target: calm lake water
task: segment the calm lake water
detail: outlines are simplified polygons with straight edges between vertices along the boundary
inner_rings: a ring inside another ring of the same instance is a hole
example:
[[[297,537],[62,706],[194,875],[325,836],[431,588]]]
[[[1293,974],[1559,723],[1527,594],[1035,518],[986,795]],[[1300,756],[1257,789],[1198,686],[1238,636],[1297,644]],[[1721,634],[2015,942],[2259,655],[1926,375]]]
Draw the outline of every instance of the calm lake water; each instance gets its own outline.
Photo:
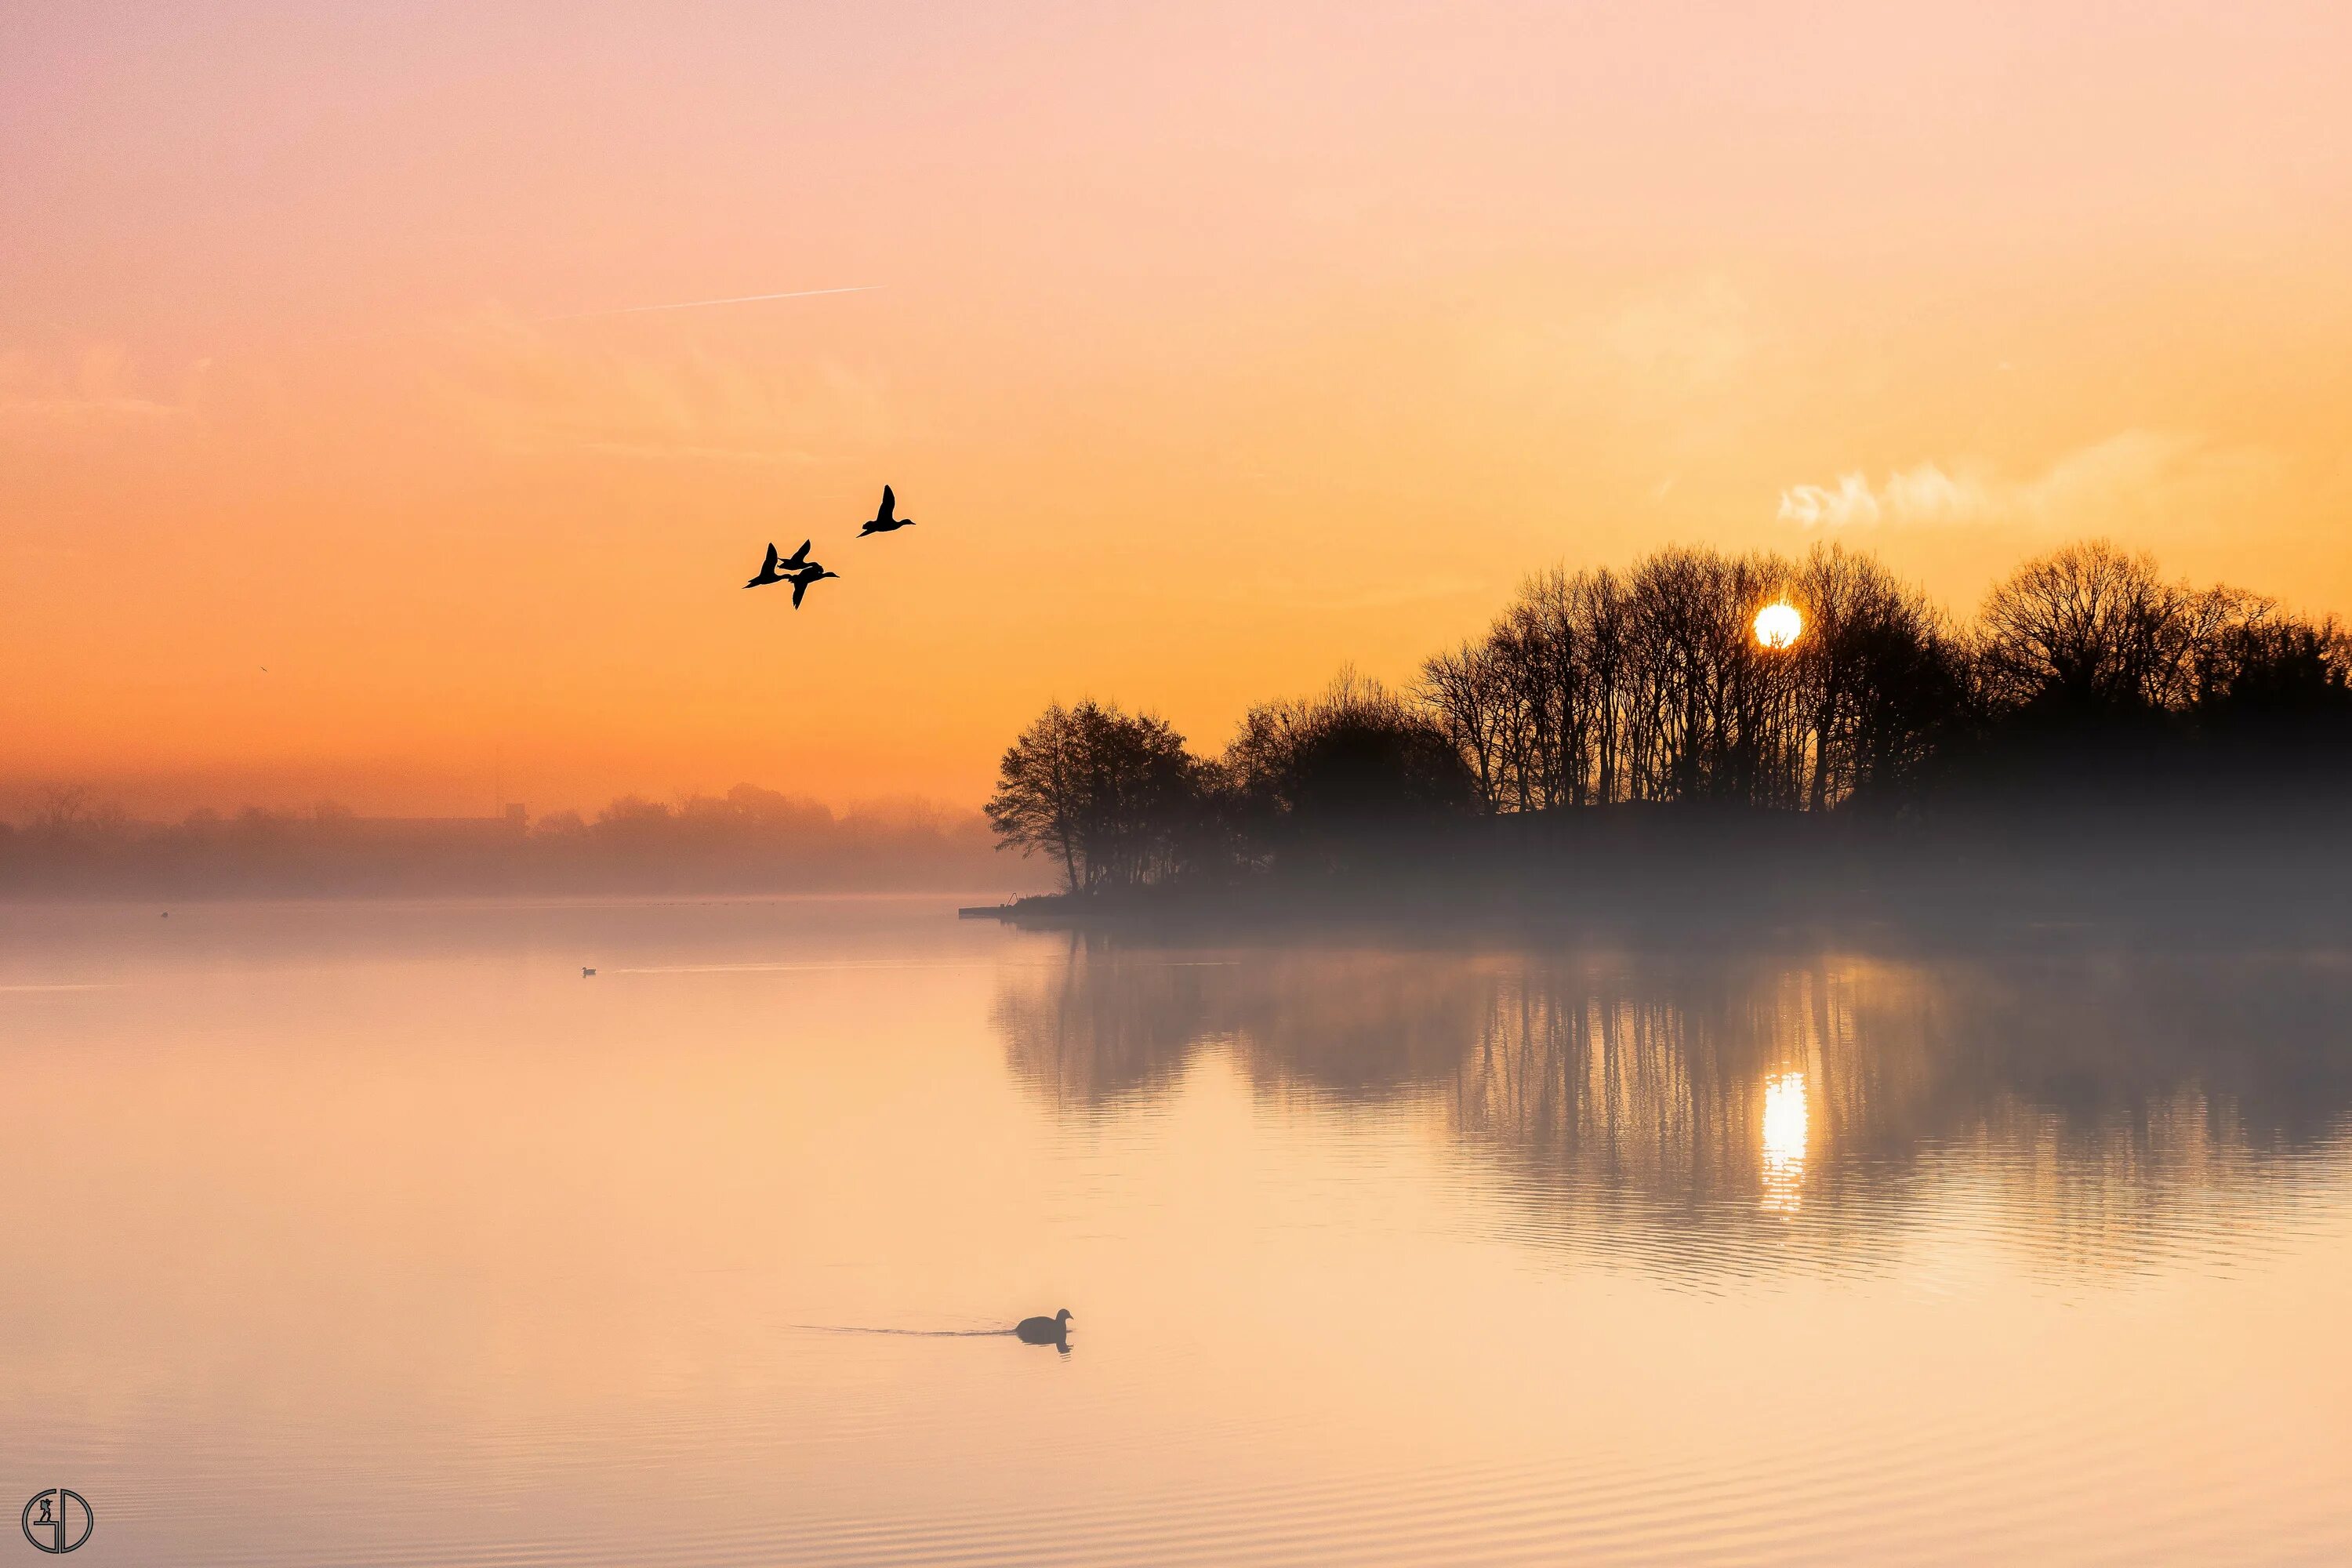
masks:
[[[0,1288],[0,1507],[63,1485],[94,1504],[99,1528],[76,1563],[592,1563],[2352,1561],[2352,963],[2346,955],[2129,951],[2046,931],[1961,953],[1780,944],[1665,952],[1351,946],[1149,947],[957,922],[945,899],[601,905],[371,905],[0,908],[0,1053],[10,1108],[0,1161],[15,1231]],[[1066,1305],[1071,1353],[976,1331]]]

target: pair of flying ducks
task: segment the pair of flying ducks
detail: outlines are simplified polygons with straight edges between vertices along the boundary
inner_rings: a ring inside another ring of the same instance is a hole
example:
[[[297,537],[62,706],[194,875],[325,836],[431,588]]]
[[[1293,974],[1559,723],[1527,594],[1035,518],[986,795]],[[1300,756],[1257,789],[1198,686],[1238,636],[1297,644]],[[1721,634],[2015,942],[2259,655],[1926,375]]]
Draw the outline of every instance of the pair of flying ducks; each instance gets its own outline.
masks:
[[[808,586],[824,578],[836,578],[840,575],[807,559],[813,541],[805,541],[791,556],[781,556],[772,542],[768,545],[765,559],[759,574],[743,585],[750,588],[787,581],[793,585],[793,607],[799,608]],[[891,531],[912,524],[915,520],[895,516],[896,502],[893,489],[886,484],[877,514],[864,523],[858,537]]]

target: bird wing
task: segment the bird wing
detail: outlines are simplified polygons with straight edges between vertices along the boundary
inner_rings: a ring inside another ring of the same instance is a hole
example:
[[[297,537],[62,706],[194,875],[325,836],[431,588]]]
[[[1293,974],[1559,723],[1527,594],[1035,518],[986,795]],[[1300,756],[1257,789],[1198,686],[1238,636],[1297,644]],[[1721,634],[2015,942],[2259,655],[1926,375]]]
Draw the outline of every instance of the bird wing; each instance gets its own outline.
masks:
[[[886,483],[880,508],[876,521],[887,521],[892,520],[895,510],[895,495],[891,487]]]
[[[804,540],[802,545],[787,560],[788,563],[796,566],[804,563],[808,552],[813,543],[813,540]]]
[[[795,610],[800,606],[808,584],[806,579],[795,578],[793,582],[793,603]]]

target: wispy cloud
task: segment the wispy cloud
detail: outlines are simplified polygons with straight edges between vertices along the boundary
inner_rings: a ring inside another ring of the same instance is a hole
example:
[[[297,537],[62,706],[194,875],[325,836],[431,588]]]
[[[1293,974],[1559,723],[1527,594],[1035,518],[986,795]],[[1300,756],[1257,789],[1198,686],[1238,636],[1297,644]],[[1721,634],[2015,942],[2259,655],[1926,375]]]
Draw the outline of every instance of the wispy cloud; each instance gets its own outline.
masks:
[[[549,322],[583,320],[625,315],[691,310],[879,290],[882,285],[860,285],[779,292],[748,296],[630,306],[556,315],[538,319]]]
[[[535,322],[487,311],[454,328],[434,355],[426,376],[445,411],[494,448],[520,453],[589,451],[635,458],[782,464],[814,461],[811,453],[868,446],[887,429],[887,399],[877,380],[831,359],[764,364],[689,345],[652,353],[566,341]]]
[[[1881,521],[1885,511],[1864,473],[1857,471],[1840,476],[1833,488],[1805,483],[1782,490],[1777,514],[1780,521],[1796,522],[1807,527],[1829,526],[1834,528],[1875,524]]]
[[[771,466],[800,466],[820,461],[816,455],[799,449],[745,448],[672,443],[591,440],[577,442],[577,449],[608,456],[658,460],[703,460]]]
[[[2010,479],[1978,462],[1927,463],[1891,472],[1875,487],[1862,470],[1842,474],[1831,484],[1799,484],[1781,490],[1777,513],[1780,521],[1826,531],[1997,525],[2013,528],[2084,531],[2147,521],[2187,523],[2240,510],[2273,479],[2278,460],[2258,448],[2221,447],[2181,434],[2132,429],[2065,455],[2035,477]]]
[[[1263,578],[1253,582],[1223,584],[1205,587],[1191,584],[1163,589],[1151,595],[1196,603],[1203,601],[1230,605],[1278,607],[1305,612],[1348,612],[1381,609],[1473,595],[1489,591],[1489,584],[1482,579],[1460,575],[1416,576],[1388,583],[1318,594],[1303,588],[1297,580]]]
[[[23,349],[0,351],[0,429],[16,436],[73,435],[131,427],[165,426],[193,418],[198,392],[211,362],[199,361],[182,368],[168,389],[137,369],[127,349],[114,343],[89,343],[63,352],[42,353]]]

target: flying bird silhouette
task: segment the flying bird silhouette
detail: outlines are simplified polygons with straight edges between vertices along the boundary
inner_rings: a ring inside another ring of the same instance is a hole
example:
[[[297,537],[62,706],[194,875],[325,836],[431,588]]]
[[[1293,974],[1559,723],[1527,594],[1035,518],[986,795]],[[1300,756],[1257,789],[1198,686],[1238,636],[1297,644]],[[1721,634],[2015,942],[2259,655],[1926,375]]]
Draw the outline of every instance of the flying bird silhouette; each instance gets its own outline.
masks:
[[[772,584],[785,579],[778,571],[779,554],[773,543],[767,544],[765,558],[758,574],[744,584],[745,589]]]
[[[815,582],[828,578],[836,578],[840,575],[814,563],[784,579],[793,584],[793,603],[795,609],[799,608],[807,587]]]
[[[894,515],[896,504],[894,490],[887,483],[877,517],[863,523],[859,538],[869,534],[891,531],[913,524],[914,520],[908,518],[898,518]]]
[[[790,556],[780,556],[772,542],[768,545],[765,559],[758,574],[743,585],[748,588],[791,580],[793,576],[814,564],[806,559],[813,542],[805,539],[801,546]]]

